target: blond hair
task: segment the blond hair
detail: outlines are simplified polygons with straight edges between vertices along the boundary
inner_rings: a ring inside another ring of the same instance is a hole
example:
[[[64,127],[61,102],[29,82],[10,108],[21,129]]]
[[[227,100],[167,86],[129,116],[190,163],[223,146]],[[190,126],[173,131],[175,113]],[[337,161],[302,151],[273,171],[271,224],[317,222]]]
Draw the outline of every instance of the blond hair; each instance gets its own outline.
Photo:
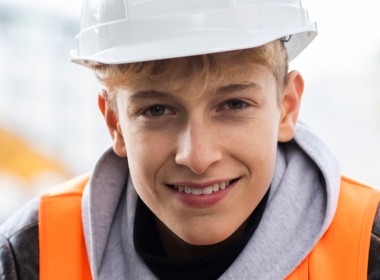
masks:
[[[260,65],[268,68],[273,74],[277,82],[278,93],[278,100],[280,100],[281,93],[284,86],[287,82],[288,62],[288,58],[286,50],[282,41],[276,40],[259,47],[247,49],[224,52],[177,58],[122,64],[99,65],[94,67],[97,78],[106,86],[109,100],[114,99],[114,93],[116,88],[123,87],[132,87],[139,84],[148,84],[161,79],[164,79],[173,86],[175,81],[184,80],[181,86],[186,87],[186,81],[190,81],[193,76],[199,76],[204,80],[203,88],[205,91],[210,76],[222,79],[229,75],[228,69],[223,61],[232,60],[238,58],[244,63],[242,69],[246,66],[255,66]]]

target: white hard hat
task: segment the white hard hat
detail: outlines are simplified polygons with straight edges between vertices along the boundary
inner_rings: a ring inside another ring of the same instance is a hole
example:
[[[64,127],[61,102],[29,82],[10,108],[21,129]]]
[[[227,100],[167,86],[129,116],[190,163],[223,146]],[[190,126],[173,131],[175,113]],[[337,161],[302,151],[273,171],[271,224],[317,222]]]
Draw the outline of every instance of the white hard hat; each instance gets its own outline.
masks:
[[[76,48],[71,54],[74,62],[87,66],[102,64],[116,64],[145,61],[235,50],[256,47],[277,39],[285,38],[290,61],[299,54],[311,41],[317,34],[316,22],[310,22],[307,11],[303,7],[300,0],[84,0],[82,7],[81,24],[81,31],[76,37]]]

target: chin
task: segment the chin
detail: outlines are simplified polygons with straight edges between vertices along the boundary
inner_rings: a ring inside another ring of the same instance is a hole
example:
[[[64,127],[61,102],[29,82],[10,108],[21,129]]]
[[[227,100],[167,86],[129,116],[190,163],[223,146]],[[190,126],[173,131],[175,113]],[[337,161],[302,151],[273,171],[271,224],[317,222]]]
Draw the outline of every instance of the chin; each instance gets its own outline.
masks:
[[[199,233],[194,235],[187,235],[183,237],[181,237],[185,242],[192,245],[201,246],[214,245],[222,242],[226,240],[232,235],[233,235],[233,231],[232,233],[226,234],[218,234],[212,233],[207,236],[203,233],[200,235]],[[207,232],[213,232],[211,231],[204,231]]]

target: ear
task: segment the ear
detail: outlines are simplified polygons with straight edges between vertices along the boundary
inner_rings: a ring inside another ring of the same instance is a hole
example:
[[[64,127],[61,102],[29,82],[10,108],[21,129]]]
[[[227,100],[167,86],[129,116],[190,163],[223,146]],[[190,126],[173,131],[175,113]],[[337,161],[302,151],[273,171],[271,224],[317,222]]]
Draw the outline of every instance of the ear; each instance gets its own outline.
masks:
[[[107,126],[113,143],[113,149],[116,154],[120,157],[126,157],[127,155],[126,149],[123,136],[120,128],[117,115],[109,102],[107,98],[107,94],[104,89],[98,96],[98,105],[101,112],[104,117]]]
[[[280,105],[281,107],[281,116],[278,137],[278,142],[285,142],[289,141],[294,137],[297,123],[301,100],[304,88],[304,82],[302,77],[299,72],[293,71],[288,74],[288,82],[285,86],[283,90],[282,100]]]

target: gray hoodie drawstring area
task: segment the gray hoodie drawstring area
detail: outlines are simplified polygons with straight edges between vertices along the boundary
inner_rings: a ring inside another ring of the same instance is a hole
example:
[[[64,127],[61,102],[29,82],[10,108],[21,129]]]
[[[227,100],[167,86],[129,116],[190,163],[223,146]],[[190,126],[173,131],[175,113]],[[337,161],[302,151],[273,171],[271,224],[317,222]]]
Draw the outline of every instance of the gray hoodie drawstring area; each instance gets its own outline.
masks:
[[[242,252],[235,261],[219,279],[283,279],[297,267],[313,248],[329,226],[335,213],[340,185],[340,173],[336,159],[319,139],[303,124],[299,122],[294,140],[284,144],[279,144],[275,169],[270,194],[264,214],[256,231]],[[127,160],[117,157],[110,149],[101,158],[84,193],[82,202],[85,238],[94,279],[120,279],[143,280],[157,279],[137,254],[133,244],[133,228],[137,195],[129,176]]]

